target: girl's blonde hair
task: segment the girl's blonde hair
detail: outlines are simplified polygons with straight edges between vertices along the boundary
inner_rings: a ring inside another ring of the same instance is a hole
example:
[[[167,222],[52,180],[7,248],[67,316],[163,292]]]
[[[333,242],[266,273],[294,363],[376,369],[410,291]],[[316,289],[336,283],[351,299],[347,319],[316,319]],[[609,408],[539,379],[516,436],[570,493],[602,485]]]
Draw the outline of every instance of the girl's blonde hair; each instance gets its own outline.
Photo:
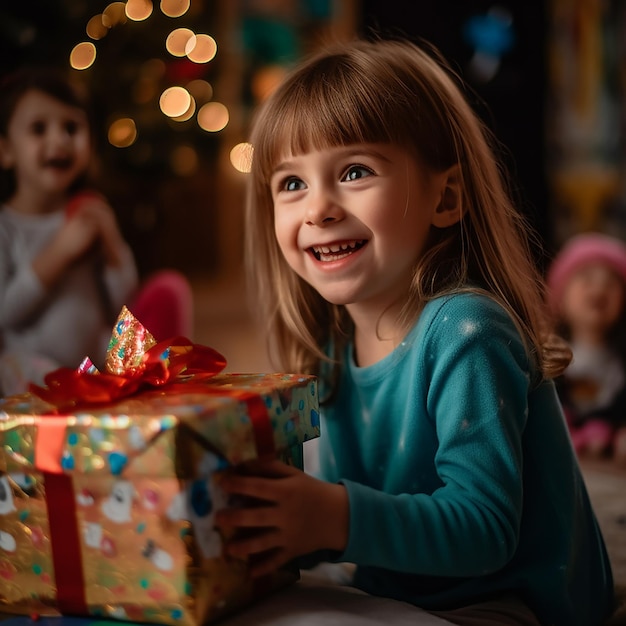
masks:
[[[495,139],[469,105],[462,91],[461,82],[434,52],[428,53],[412,42],[391,40],[353,41],[316,53],[293,71],[257,111],[250,140],[253,147],[246,217],[246,260],[255,309],[259,313],[283,367],[290,371],[318,374],[328,346],[335,346],[335,355],[350,335],[351,325],[345,308],[329,303],[287,266],[276,241],[270,182],[273,168],[286,151],[296,154],[332,146],[362,143],[390,143],[402,146],[433,171],[440,172],[458,164],[461,179],[463,216],[457,225],[444,229],[433,228],[424,253],[416,265],[410,296],[403,310],[404,322],[415,320],[426,301],[448,292],[470,289],[490,294],[508,310],[520,328],[530,351],[544,376],[558,374],[565,365],[562,353],[548,348],[553,343],[545,341],[544,296],[543,280],[533,260],[529,240],[533,233],[513,205],[508,192],[505,175],[495,156]]]

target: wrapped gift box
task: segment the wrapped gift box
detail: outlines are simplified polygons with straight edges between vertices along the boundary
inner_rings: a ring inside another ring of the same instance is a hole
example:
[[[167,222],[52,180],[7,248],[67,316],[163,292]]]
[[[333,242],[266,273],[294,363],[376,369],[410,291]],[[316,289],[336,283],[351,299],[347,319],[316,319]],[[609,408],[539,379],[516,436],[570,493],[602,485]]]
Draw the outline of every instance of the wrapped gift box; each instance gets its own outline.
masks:
[[[220,477],[245,461],[269,455],[303,467],[303,442],[319,435],[317,384],[315,377],[285,374],[218,374],[206,379],[189,378],[158,388],[140,388],[111,404],[60,410],[34,393],[0,399],[0,612],[47,615],[74,614],[186,626],[208,623],[297,578],[297,571],[290,567],[260,579],[250,579],[246,562],[222,556],[222,542],[226,539],[214,525],[215,512],[228,504],[219,484]]]

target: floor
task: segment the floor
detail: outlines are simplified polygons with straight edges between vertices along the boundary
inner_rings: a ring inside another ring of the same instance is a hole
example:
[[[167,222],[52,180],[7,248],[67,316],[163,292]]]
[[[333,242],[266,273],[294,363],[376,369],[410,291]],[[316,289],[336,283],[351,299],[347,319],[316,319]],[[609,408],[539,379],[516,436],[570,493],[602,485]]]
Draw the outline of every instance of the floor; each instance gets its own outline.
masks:
[[[227,370],[235,372],[263,372],[274,371],[265,355],[264,346],[265,337],[261,328],[255,327],[245,300],[245,286],[242,277],[237,274],[213,280],[192,280],[195,303],[194,341],[211,347],[221,352],[227,359]],[[593,504],[608,547],[616,582],[626,589],[626,468],[618,468],[607,462],[582,462],[582,467]]]

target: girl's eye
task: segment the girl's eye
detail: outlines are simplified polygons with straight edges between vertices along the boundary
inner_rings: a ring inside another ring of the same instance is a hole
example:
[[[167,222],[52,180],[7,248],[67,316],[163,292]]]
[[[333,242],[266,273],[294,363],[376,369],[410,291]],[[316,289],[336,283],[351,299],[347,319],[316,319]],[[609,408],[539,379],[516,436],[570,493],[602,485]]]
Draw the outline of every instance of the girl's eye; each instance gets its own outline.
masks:
[[[72,136],[76,134],[77,133],[79,128],[79,124],[77,122],[73,121],[68,121],[65,125],[65,130],[67,134]]]
[[[44,134],[45,132],[46,126],[45,122],[41,121],[37,121],[32,124],[32,131],[34,135],[40,136]]]
[[[297,191],[305,188],[304,182],[300,178],[291,177],[284,181],[282,188],[286,191]]]
[[[360,165],[352,165],[347,171],[341,181],[352,181],[356,180],[370,176],[374,174],[372,170],[364,166]]]

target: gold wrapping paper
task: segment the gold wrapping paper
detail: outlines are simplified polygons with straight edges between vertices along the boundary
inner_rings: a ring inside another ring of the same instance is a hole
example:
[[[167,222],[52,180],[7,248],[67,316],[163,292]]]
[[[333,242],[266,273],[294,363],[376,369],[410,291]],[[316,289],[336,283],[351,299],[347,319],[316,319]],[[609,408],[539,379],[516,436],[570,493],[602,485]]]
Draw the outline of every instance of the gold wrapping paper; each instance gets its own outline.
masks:
[[[223,538],[213,524],[214,512],[227,503],[219,487],[219,477],[240,462],[257,457],[260,438],[248,398],[259,399],[267,415],[263,418],[275,456],[302,467],[302,442],[319,435],[317,388],[314,377],[279,374],[220,374],[205,382],[208,392],[168,393],[167,389],[143,392],[108,407],[92,408],[53,418],[61,421],[58,460],[59,474],[69,478],[69,496],[47,489],[50,472],[39,469],[38,458],[47,437],[50,405],[30,394],[0,400],[0,611],[26,614],[59,615],[57,577],[52,543],[72,540],[78,546],[84,582],[83,590],[88,615],[185,626],[204,624],[244,606],[266,592],[296,579],[295,571],[287,569],[257,583],[248,579],[246,562],[223,558],[221,547]],[[49,508],[76,521],[79,537],[64,537],[63,527],[51,530]]]

